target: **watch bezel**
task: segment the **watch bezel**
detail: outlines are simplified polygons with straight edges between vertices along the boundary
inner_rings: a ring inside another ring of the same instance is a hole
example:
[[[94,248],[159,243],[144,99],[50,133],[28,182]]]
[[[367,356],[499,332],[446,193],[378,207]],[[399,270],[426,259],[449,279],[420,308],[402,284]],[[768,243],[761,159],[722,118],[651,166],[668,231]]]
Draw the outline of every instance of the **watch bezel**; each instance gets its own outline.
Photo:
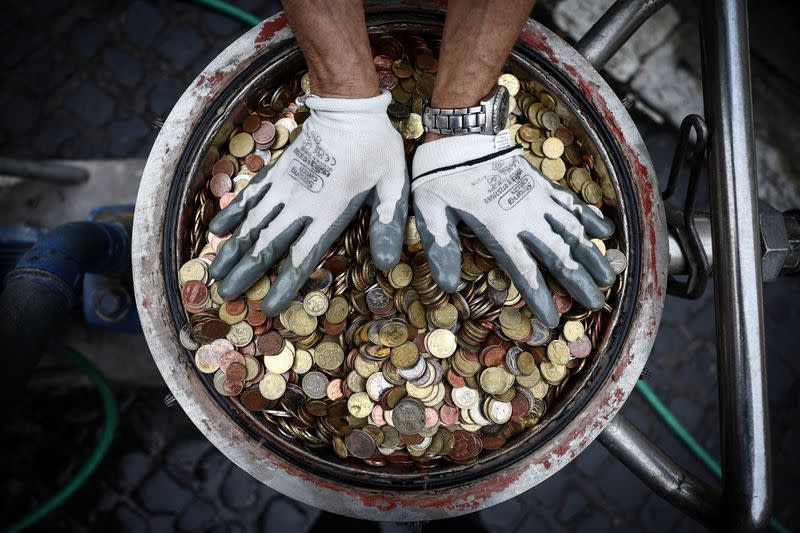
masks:
[[[495,134],[499,133],[504,128],[507,118],[510,102],[510,94],[505,86],[497,84],[493,92],[489,94],[487,99],[482,103],[485,109],[490,110],[491,121],[487,121],[486,125],[491,124],[492,129],[490,133]]]

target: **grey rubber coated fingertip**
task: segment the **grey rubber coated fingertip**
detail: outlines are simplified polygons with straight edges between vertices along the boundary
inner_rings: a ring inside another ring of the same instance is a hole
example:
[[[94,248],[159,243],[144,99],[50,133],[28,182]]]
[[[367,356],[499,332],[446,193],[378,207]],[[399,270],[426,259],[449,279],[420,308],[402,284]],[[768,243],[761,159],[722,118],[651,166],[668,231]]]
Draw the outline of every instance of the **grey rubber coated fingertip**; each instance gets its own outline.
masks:
[[[373,262],[379,270],[387,270],[396,265],[399,260],[400,256],[402,241],[402,231],[393,226],[378,223],[371,228],[371,251]]]

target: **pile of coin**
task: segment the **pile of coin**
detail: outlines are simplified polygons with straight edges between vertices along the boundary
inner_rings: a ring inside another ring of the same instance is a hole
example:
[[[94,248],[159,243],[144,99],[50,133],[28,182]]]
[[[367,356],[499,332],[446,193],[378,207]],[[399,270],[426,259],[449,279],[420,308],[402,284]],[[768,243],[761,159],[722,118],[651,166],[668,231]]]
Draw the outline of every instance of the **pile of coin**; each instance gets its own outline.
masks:
[[[358,458],[370,465],[403,464],[425,471],[447,461],[458,464],[473,463],[484,451],[501,449],[512,437],[537,426],[569,381],[595,354],[595,340],[601,337],[622,281],[604,289],[608,303],[597,313],[584,309],[545,271],[545,276],[562,321],[552,330],[533,317],[513,284],[483,244],[467,228],[459,227],[462,252],[461,282],[456,293],[445,293],[433,280],[413,215],[408,219],[400,264],[380,272],[370,258],[368,239],[369,212],[365,208],[327,253],[297,296],[277,317],[267,317],[259,308],[279,270],[273,268],[236,300],[225,301],[218,295],[218,281],[209,278],[208,267],[228,235],[208,233],[207,223],[243,189],[256,171],[277,158],[298,133],[309,110],[295,100],[310,89],[307,74],[300,72],[288,83],[263,94],[256,108],[230,135],[227,146],[210,150],[204,165],[205,183],[194,196],[195,224],[190,237],[190,258],[178,271],[179,291],[190,320],[179,334],[185,347],[193,351],[196,368],[210,377],[217,392],[243,409],[259,413],[284,436],[314,448],[328,448],[340,458]],[[513,138],[525,148],[525,158],[547,175],[614,217],[597,179],[592,157],[584,152],[569,127],[569,118],[549,93],[508,73],[498,79],[513,95],[508,125]],[[435,77],[437,44],[418,37],[382,35],[373,40],[374,60],[381,86],[393,93],[389,115],[406,141],[406,152],[410,157],[421,134],[420,101],[431,94]],[[593,241],[619,275],[627,262],[616,237]]]

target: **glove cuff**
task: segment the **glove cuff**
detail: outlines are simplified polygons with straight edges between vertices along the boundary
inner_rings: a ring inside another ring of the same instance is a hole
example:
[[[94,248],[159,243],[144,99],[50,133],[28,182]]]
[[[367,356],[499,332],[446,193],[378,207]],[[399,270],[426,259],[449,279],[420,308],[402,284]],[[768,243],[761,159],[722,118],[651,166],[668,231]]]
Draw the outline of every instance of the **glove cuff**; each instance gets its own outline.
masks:
[[[390,91],[382,90],[380,94],[376,96],[367,98],[329,98],[312,95],[305,100],[305,104],[309,109],[320,112],[352,113],[385,113],[388,106],[392,99]]]
[[[521,148],[504,140],[498,141],[505,132],[501,132],[498,136],[475,134],[447,137],[420,145],[416,150],[412,166],[413,180],[435,173],[462,170],[467,167],[481,163],[498,156],[514,155],[518,150],[521,154]]]

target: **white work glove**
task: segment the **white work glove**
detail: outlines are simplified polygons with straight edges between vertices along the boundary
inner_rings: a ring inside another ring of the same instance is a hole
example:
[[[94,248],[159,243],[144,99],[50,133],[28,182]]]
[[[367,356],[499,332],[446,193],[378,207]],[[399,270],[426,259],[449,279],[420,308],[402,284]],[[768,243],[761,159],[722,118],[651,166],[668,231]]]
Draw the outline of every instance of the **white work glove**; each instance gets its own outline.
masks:
[[[551,295],[537,264],[541,263],[581,305],[591,309],[599,309],[605,301],[597,285],[610,286],[616,277],[604,257],[587,237],[586,232],[593,237],[607,237],[613,233],[613,224],[604,218],[599,210],[580,202],[572,193],[550,181],[522,157],[522,149],[508,141],[507,132],[501,132],[498,137],[478,134],[450,137],[423,144],[417,148],[413,162],[412,198],[417,224],[435,281],[447,292],[456,291],[460,276],[461,257],[456,226],[459,220],[464,222],[485,245],[508,274],[534,314],[548,327],[555,327],[560,319]]]
[[[219,294],[227,300],[243,293],[282,257],[291,244],[291,249],[277,279],[262,303],[262,310],[272,317],[284,309],[333,243],[365,203],[371,204],[370,241],[373,261],[379,269],[389,269],[399,261],[408,206],[408,179],[402,139],[389,120],[386,111],[391,99],[390,93],[384,91],[376,97],[361,99],[339,99],[310,96],[305,101],[311,115],[303,124],[302,131],[276,163],[261,170],[230,204],[211,221],[209,228],[214,234],[224,234],[241,223],[237,230],[222,246],[209,268],[212,277],[220,281]]]

